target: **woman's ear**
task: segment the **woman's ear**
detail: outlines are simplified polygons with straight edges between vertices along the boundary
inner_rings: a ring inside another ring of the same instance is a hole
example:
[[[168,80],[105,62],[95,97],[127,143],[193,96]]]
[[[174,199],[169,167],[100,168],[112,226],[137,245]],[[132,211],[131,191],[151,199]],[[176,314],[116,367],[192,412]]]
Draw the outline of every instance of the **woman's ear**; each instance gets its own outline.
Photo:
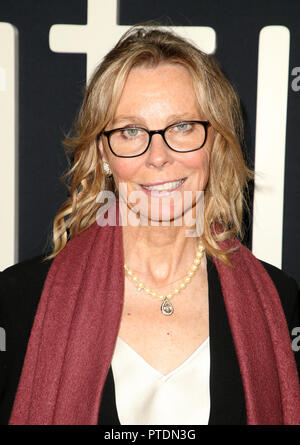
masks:
[[[98,147],[102,161],[102,165],[103,171],[106,176],[111,176],[112,174],[106,153],[104,146],[102,137],[101,136],[98,140]]]
[[[98,140],[98,148],[100,152],[101,157],[103,161],[108,162],[108,161],[105,150],[102,137],[101,135]]]

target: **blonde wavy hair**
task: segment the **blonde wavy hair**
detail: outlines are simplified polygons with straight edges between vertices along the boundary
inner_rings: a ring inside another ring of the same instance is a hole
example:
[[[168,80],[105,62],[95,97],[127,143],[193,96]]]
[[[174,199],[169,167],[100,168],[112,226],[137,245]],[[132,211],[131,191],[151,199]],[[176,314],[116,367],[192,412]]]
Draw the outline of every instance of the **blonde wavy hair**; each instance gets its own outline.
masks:
[[[96,219],[96,214],[100,204],[95,200],[100,191],[107,189],[115,190],[113,180],[109,185],[104,174],[102,161],[97,141],[97,137],[113,117],[129,72],[134,66],[141,65],[156,66],[160,63],[175,63],[184,66],[191,74],[200,109],[215,130],[215,138],[211,153],[209,179],[205,193],[205,207],[203,240],[208,254],[219,258],[226,263],[230,264],[228,252],[221,249],[217,243],[235,237],[243,238],[242,224],[243,212],[248,181],[252,177],[252,173],[245,163],[241,148],[243,137],[243,123],[239,99],[234,89],[224,75],[213,55],[206,54],[185,39],[168,30],[162,29],[158,26],[148,26],[136,25],[126,32],[116,45],[104,58],[95,71],[86,89],[82,105],[74,125],[73,134],[65,138],[64,144],[73,153],[73,165],[63,178],[69,182],[69,197],[63,204],[55,217],[53,227],[53,250],[49,258],[55,257],[64,247],[68,241],[92,225]],[[216,229],[221,223],[222,231]]]

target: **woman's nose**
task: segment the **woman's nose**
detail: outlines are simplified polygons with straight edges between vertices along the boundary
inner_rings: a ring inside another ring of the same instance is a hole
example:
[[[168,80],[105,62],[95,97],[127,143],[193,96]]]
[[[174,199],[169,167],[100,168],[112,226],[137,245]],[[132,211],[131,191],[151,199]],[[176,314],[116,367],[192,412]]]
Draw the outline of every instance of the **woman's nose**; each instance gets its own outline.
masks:
[[[168,163],[170,163],[172,158],[172,154],[170,149],[166,144],[161,134],[153,134],[151,140],[150,146],[147,152],[147,164],[157,167],[161,167]]]

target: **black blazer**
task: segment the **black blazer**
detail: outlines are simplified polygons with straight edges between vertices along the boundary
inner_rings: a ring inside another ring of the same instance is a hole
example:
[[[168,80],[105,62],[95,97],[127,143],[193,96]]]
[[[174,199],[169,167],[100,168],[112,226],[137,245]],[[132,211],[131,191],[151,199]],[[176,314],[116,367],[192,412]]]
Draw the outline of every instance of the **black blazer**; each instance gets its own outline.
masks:
[[[15,265],[0,273],[0,327],[4,328],[6,333],[6,351],[0,352],[0,424],[8,424],[25,356],[27,344],[38,304],[51,261],[42,262],[41,257]],[[211,405],[209,421],[209,425],[241,425],[246,424],[246,414],[244,392],[239,367],[222,295],[218,274],[213,262],[208,258],[209,315],[210,352],[211,356],[210,371],[210,391]],[[295,327],[300,325],[299,292],[296,282],[281,271],[273,266],[263,263],[278,290],[290,332]],[[99,424],[106,425],[117,425],[119,422],[115,399],[115,393],[113,375],[110,367],[104,388],[99,414]],[[300,374],[300,353],[295,352],[299,376]]]

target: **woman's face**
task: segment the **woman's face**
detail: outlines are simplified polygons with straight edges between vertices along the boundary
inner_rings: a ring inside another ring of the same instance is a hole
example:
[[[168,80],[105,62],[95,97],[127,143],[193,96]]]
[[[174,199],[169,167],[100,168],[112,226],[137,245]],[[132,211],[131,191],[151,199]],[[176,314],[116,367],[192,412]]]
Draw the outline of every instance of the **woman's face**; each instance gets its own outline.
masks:
[[[166,144],[160,134],[153,134],[149,149],[142,155],[132,158],[120,158],[115,156],[108,147],[106,137],[102,136],[100,148],[103,159],[109,163],[117,188],[127,200],[127,204],[130,209],[139,201],[139,205],[135,207],[139,213],[147,219],[159,221],[169,218],[173,220],[179,217],[191,204],[184,204],[184,193],[188,191],[193,194],[193,207],[196,197],[196,191],[204,191],[208,180],[210,152],[214,136],[214,130],[209,125],[207,139],[205,145],[197,151],[182,153],[172,151]],[[150,130],[160,130],[172,124],[184,121],[205,120],[205,116],[201,115],[195,94],[191,75],[183,66],[176,64],[161,64],[153,68],[143,66],[132,69],[125,84],[113,121],[109,123],[106,130],[130,126],[140,127]],[[183,204],[177,205],[181,199]],[[164,190],[160,189],[164,183]]]

